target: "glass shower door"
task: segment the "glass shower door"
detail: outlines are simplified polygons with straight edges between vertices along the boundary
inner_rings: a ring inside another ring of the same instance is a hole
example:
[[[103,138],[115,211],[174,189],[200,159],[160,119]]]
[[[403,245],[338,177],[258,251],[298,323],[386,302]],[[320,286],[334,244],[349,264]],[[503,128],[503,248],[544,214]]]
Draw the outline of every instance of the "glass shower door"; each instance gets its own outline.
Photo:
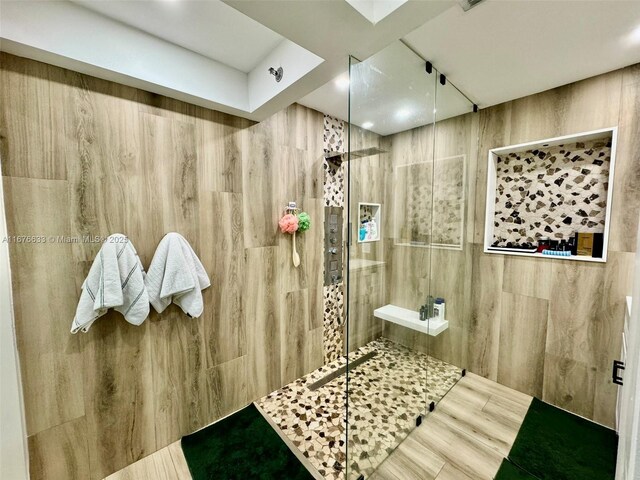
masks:
[[[430,297],[434,299],[437,313],[431,322],[432,335],[428,336],[429,346],[428,390],[427,403],[433,408],[460,379],[467,364],[471,279],[474,215],[473,204],[469,204],[471,183],[469,179],[470,158],[477,154],[477,139],[478,117],[473,111],[473,105],[446,77],[441,82],[440,73],[434,69],[434,74],[438,76],[434,123],[425,127],[432,130],[434,140],[431,230]]]
[[[350,60],[350,105],[347,168],[347,182],[349,245],[347,289],[348,306],[347,329],[348,368],[347,439],[347,479],[368,478],[416,426],[418,420],[427,410],[430,325],[434,307],[431,297],[431,260],[434,152],[433,128],[425,130],[420,127],[435,123],[436,75],[426,74],[424,61],[400,41],[364,61]]]

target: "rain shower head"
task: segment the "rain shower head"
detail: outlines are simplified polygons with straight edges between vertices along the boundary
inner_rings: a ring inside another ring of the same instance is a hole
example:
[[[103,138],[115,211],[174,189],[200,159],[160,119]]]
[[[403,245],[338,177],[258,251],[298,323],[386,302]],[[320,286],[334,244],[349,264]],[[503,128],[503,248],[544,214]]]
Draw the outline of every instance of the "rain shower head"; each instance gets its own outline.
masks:
[[[372,147],[363,149],[356,150],[349,152],[331,152],[325,153],[325,157],[329,163],[336,164],[334,165],[339,166],[344,160],[348,158],[353,159],[357,159],[374,155],[383,153],[387,153],[387,151],[379,148],[380,147]]]
[[[275,77],[276,82],[280,82],[282,80],[283,76],[283,69],[284,68],[280,67],[277,69],[273,68],[275,67],[270,67],[268,70],[269,73]]]
[[[377,147],[369,147],[371,148],[362,149],[349,152],[349,157],[353,159],[366,157],[382,153],[386,153],[388,152]]]

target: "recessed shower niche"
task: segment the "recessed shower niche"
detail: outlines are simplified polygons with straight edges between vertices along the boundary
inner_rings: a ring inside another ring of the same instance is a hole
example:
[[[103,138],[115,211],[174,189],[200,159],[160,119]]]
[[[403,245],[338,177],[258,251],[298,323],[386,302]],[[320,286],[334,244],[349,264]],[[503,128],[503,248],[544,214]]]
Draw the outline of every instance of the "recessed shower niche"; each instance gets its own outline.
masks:
[[[488,152],[487,205],[485,224],[485,253],[549,257],[573,260],[606,262],[610,211],[614,170],[616,137],[616,127],[493,149]]]
[[[358,241],[360,243],[379,241],[381,237],[381,205],[376,203],[361,203],[359,205]]]

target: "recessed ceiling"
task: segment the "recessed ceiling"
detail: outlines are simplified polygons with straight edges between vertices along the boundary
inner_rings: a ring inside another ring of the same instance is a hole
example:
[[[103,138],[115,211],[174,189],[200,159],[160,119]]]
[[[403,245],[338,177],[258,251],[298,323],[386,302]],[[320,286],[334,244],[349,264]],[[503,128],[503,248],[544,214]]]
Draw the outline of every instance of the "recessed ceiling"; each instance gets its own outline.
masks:
[[[640,2],[620,0],[611,1],[587,0],[579,1],[488,0],[465,13],[458,5],[449,9],[406,36],[405,40],[420,54],[431,61],[482,108],[563,85],[640,62]]]
[[[374,25],[343,0],[328,1],[324,0],[287,1],[279,0],[79,0],[0,0],[2,15],[0,19],[0,50],[175,98],[180,100],[259,121],[281,110],[328,81],[344,67],[350,54],[366,58],[423,24],[450,6],[453,0],[434,0],[427,2],[404,2],[400,0],[362,0],[374,4],[373,12],[379,21]],[[268,73],[270,67],[283,68],[284,75],[279,83]]]
[[[194,1],[162,0],[71,0],[76,3],[128,25],[246,73],[254,69],[258,63],[282,41],[283,37],[219,0]]]
[[[408,0],[345,0],[362,15],[374,25],[389,15]]]
[[[334,78],[344,73],[347,69],[350,55],[360,59],[365,59],[370,57],[425,23],[429,19],[434,18],[456,3],[452,0],[406,1],[379,21],[375,25],[344,0],[305,0],[295,1],[273,0],[222,0],[228,4],[299,45],[323,58],[324,62],[302,81],[289,90],[291,101],[299,102],[305,96],[329,82],[327,86],[333,85]],[[342,98],[335,98],[333,88],[327,88],[323,101],[314,106],[321,112],[334,112],[327,104],[346,105]],[[397,5],[401,2],[393,0],[388,3]],[[380,3],[386,0],[373,0]]]

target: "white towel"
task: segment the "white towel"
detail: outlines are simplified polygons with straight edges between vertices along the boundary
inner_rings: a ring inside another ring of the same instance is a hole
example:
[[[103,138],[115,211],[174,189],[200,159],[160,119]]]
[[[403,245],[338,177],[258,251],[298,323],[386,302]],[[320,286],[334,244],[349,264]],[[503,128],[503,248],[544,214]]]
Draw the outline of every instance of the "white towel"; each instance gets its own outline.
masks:
[[[167,308],[170,303],[175,303],[188,315],[195,318],[200,316],[203,311],[203,300],[201,291],[210,286],[210,280],[201,262],[185,238],[174,232],[166,235],[160,242],[154,255],[145,281],[150,301],[155,310],[160,313]]]
[[[71,333],[76,333],[80,330],[87,332],[94,321],[105,314],[110,307],[123,314],[128,322],[134,325],[140,325],[147,317],[149,313],[149,302],[144,280],[144,270],[134,247],[127,237],[121,234],[113,234],[105,241],[92,265],[87,277],[83,282],[81,295],[71,329]]]

